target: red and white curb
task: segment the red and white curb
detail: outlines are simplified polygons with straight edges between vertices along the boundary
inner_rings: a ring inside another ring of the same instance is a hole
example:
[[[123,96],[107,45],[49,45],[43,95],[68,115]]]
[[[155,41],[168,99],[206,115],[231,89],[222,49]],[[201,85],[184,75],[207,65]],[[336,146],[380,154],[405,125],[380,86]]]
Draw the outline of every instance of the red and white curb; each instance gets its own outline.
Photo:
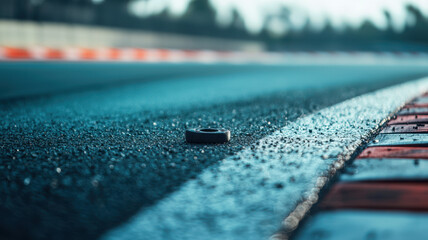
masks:
[[[242,52],[222,51],[200,50],[186,50],[164,49],[123,48],[80,48],[76,47],[62,48],[34,47],[32,48],[0,47],[0,60],[5,61],[63,61],[96,62],[100,61],[105,62],[156,62],[179,63],[186,62],[209,63],[223,62],[234,63],[249,63],[253,62],[262,63],[275,63],[282,59],[282,54],[261,52]]]
[[[344,233],[348,235],[347,239],[359,239],[372,237],[376,239],[426,239],[426,227],[428,223],[428,115],[426,103],[428,103],[428,95],[424,94],[410,102],[391,119],[380,133],[356,159],[353,164],[347,167],[336,184],[334,184],[317,206],[317,211],[315,215],[310,217],[304,226],[298,230],[295,239],[312,239],[324,235],[329,237],[325,239],[343,239]],[[323,221],[329,221],[330,226]],[[384,220],[381,224],[378,220]]]
[[[220,59],[229,57],[231,53],[225,52],[203,51],[170,50],[166,49],[147,49],[127,48],[123,49],[115,48],[49,48],[43,47],[27,48],[5,47],[0,47],[0,60],[10,60],[23,61],[27,60],[40,61],[124,61],[163,62],[186,61],[214,61]]]
[[[74,47],[63,48],[47,47],[24,47],[0,46],[0,61],[83,61],[92,62],[97,61],[120,62],[158,62],[177,63],[186,62],[209,63],[225,62],[228,63],[262,63],[267,64],[283,62],[297,63],[310,61],[312,62],[327,63],[331,60],[337,64],[341,63],[346,64],[351,63],[356,64],[360,63],[365,64],[382,64],[393,63],[398,60],[403,61],[417,61],[413,64],[428,64],[428,54],[423,52],[337,52],[333,51],[325,52],[316,51],[310,52],[301,51],[279,52],[246,52],[199,50],[152,49],[136,48],[96,48]],[[381,58],[382,62],[378,62]]]

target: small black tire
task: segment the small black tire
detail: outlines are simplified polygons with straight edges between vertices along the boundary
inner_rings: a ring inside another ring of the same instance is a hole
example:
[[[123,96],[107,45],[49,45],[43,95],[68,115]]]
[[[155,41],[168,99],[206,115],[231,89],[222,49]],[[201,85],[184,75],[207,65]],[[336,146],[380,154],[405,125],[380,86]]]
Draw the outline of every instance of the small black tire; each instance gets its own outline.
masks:
[[[230,131],[225,129],[209,128],[198,128],[194,129],[187,129],[185,133],[185,137],[187,142],[190,143],[225,143],[229,141],[230,141]]]

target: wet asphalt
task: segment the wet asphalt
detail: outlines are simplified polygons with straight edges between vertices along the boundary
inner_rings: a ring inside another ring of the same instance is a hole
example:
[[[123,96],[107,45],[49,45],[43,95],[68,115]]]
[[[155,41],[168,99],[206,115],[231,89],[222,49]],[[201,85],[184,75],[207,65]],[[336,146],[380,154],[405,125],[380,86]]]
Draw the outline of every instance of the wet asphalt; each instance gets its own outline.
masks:
[[[170,65],[132,66],[112,67],[108,65],[93,65],[84,72],[72,71],[83,67],[79,65],[43,65],[43,71],[35,63],[24,66],[19,80],[25,90],[13,95],[19,85],[11,86],[0,102],[0,227],[0,239],[93,239],[128,219],[139,210],[149,207],[177,189],[185,182],[196,177],[203,170],[210,167],[215,171],[215,167],[222,159],[250,146],[254,142],[302,116],[362,94],[427,75],[428,71],[425,67],[391,66],[232,66],[221,65],[208,67],[196,65],[176,66],[171,70]],[[224,144],[187,144],[184,140],[185,129],[194,127],[223,127],[231,130],[231,142]],[[14,73],[21,66],[16,65],[0,66],[3,85],[14,81]],[[67,86],[50,84],[64,75],[64,67],[70,69],[66,78]],[[37,86],[42,90],[30,91],[33,85],[43,80],[47,87]],[[70,84],[68,78],[80,78],[77,85]],[[156,74],[145,75],[149,69],[158,68]],[[101,82],[103,78],[110,79],[106,85]],[[126,77],[132,67],[132,76]],[[177,68],[181,74],[173,74]]]

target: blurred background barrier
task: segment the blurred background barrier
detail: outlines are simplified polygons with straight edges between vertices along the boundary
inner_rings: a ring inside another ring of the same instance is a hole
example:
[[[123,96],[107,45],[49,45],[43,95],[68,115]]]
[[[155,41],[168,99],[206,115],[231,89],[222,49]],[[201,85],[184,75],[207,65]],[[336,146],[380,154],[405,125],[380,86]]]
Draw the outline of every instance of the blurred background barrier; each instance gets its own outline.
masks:
[[[120,48],[98,47],[91,48],[87,47],[14,47],[0,46],[0,61],[84,61],[133,62],[170,63],[200,63],[204,64],[217,63],[246,64],[262,64],[315,65],[382,65],[407,64],[428,66],[428,54],[424,52],[356,52],[334,51],[296,51],[278,52],[256,51],[229,51],[195,50],[161,49],[151,48]]]
[[[128,47],[143,48],[159,48],[182,49],[196,50],[197,49],[207,49],[223,51],[237,50],[240,51],[260,51],[264,50],[264,45],[262,42],[195,36],[188,36],[180,34],[164,33],[132,30],[72,24],[56,23],[43,23],[24,21],[0,20],[0,46],[27,47],[55,47],[59,48],[68,47],[109,48],[124,48]]]
[[[4,46],[39,46],[60,47],[64,46],[81,47],[120,47],[186,49],[205,49],[227,51],[258,51],[262,50],[277,51],[400,51],[428,52],[428,5],[425,0],[404,0],[384,1],[362,0],[357,1],[331,0],[254,0],[250,1],[236,0],[0,0],[0,44]]]

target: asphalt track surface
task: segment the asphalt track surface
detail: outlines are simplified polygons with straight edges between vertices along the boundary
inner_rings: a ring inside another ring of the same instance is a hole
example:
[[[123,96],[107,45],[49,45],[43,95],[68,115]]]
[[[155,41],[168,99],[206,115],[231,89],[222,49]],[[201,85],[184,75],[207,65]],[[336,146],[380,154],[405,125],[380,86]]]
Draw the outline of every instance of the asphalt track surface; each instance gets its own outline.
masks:
[[[361,66],[278,66],[218,64],[214,65],[184,64],[68,63],[2,63],[0,67],[1,85],[8,88],[1,92],[0,114],[2,118],[0,129],[0,179],[0,239],[94,239],[124,222],[139,211],[150,207],[179,189],[188,180],[196,178],[204,170],[208,168],[215,170],[221,160],[242,150],[255,142],[303,116],[353,97],[414,79],[428,74],[428,69],[424,66],[393,65]],[[187,144],[184,140],[184,131],[187,127],[226,127],[232,131],[231,143],[219,145]],[[274,184],[260,187],[282,189],[282,185]],[[210,216],[200,216],[209,222]]]

